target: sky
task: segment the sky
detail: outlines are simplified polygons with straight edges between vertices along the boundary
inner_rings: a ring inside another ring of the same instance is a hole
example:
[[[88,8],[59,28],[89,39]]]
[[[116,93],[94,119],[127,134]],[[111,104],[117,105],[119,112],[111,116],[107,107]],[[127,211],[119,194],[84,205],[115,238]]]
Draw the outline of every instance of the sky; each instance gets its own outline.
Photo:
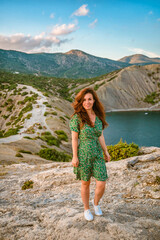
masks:
[[[160,0],[85,0],[0,0],[0,49],[15,50],[30,53],[46,52],[48,53],[67,52],[73,49],[77,49],[98,57],[108,58],[114,60],[118,60],[123,57],[135,54],[143,54],[151,58],[160,57]]]

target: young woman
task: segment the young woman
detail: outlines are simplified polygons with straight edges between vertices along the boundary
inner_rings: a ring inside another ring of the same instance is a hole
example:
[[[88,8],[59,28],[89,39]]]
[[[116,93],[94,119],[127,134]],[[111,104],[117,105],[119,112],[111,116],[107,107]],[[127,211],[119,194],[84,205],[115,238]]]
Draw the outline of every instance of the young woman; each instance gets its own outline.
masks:
[[[95,196],[92,202],[94,209],[96,215],[102,215],[102,212],[98,204],[100,200],[104,193],[106,180],[108,177],[106,168],[105,161],[110,161],[110,156],[107,150],[103,134],[103,129],[109,125],[105,120],[105,114],[103,105],[101,104],[95,91],[91,88],[82,89],[76,96],[73,104],[74,112],[71,118],[70,123],[70,128],[72,132],[72,145],[73,155],[72,164],[74,168],[74,172],[76,175],[76,179],[81,180],[81,195],[84,206],[84,215],[85,219],[89,221],[93,220],[93,216],[89,208],[90,182],[91,175],[96,179],[96,183]],[[78,146],[78,137],[80,141]],[[104,161],[103,153],[104,153],[105,159]]]

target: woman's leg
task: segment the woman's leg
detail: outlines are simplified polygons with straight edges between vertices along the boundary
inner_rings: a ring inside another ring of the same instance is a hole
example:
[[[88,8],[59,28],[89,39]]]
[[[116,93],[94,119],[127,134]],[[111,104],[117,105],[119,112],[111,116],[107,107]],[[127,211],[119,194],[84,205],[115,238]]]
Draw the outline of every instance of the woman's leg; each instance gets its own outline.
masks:
[[[95,192],[94,205],[98,205],[99,201],[103,195],[104,194],[106,181],[100,181],[96,180],[96,187]]]
[[[84,206],[84,208],[85,210],[89,209],[89,202],[90,188],[90,179],[89,181],[85,181],[81,180],[81,196]]]

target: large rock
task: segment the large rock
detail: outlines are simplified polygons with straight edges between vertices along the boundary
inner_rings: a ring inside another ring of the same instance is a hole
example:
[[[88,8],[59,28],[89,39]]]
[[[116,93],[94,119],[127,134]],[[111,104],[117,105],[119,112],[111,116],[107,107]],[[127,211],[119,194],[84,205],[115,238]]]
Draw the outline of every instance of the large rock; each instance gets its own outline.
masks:
[[[80,193],[80,181],[75,180],[71,163],[53,163],[34,165],[30,165],[26,163],[16,164],[5,166],[1,165],[1,190],[0,211],[1,215],[0,226],[0,239],[4,240],[8,239],[39,240],[51,240],[55,239],[60,240],[65,239],[82,240],[86,239],[103,240],[117,239],[136,240],[158,240],[160,235],[160,178],[159,174],[160,170],[160,148],[150,148],[142,148],[143,155],[114,162],[106,163],[108,173],[109,177],[106,184],[106,191],[100,204],[103,211],[103,217],[94,216],[94,221],[90,222],[86,222],[83,216],[83,206]],[[25,190],[20,189],[26,180],[33,180],[33,188]],[[91,187],[91,194],[90,199],[94,198],[95,180],[92,178]],[[92,205],[90,210],[93,212]]]

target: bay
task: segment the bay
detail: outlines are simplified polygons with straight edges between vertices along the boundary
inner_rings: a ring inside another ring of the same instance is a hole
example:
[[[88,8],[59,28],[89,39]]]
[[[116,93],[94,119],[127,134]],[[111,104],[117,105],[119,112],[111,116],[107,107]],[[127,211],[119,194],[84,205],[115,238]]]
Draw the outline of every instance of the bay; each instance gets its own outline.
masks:
[[[106,115],[106,121],[107,121],[109,125],[108,127],[104,129],[104,136],[106,144],[107,145],[113,145],[117,144],[120,140],[122,137],[123,143],[125,140],[128,144],[133,142],[139,145],[139,147],[144,146],[151,146],[160,147],[160,111],[139,111],[141,112],[135,111],[137,112],[107,112]]]

